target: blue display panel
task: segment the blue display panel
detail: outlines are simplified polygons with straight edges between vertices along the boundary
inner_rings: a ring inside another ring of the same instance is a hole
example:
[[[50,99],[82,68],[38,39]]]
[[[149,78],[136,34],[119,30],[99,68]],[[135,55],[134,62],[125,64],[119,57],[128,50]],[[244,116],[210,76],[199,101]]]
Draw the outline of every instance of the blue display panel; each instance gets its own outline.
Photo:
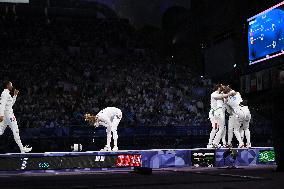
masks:
[[[249,60],[250,65],[264,61],[278,56],[284,54],[284,0],[283,2],[249,19],[248,20],[248,38]]]

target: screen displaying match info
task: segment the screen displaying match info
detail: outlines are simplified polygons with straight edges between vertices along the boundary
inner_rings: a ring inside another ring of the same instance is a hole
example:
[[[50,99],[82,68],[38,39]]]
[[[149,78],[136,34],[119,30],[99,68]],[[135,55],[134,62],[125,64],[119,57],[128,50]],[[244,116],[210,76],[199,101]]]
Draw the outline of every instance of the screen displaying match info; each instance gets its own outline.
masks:
[[[280,3],[255,16],[252,17],[247,20],[248,24],[248,39],[249,61],[249,65],[255,64],[264,61],[284,54],[284,1]]]

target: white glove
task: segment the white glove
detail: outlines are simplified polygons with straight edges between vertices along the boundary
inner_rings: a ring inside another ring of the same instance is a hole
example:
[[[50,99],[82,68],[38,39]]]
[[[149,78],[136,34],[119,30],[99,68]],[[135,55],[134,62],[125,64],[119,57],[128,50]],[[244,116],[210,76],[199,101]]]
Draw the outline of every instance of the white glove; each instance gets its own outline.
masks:
[[[97,122],[93,124],[95,125],[93,126],[98,127],[99,125],[99,123]]]

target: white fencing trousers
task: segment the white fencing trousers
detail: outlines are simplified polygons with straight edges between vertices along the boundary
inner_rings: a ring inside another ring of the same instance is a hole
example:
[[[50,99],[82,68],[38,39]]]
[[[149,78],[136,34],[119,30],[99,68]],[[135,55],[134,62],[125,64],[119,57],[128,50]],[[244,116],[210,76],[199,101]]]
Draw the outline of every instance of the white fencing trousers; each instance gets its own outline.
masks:
[[[242,127],[240,127],[240,130],[239,130],[243,139],[244,139],[244,135],[246,138],[246,142],[247,144],[251,144],[251,137],[249,127],[249,122],[251,121],[243,121],[242,123]]]
[[[225,125],[224,126],[224,127],[222,135],[222,143],[224,147],[227,143],[226,140],[227,129]]]
[[[243,144],[243,140],[241,136],[240,131],[241,124],[237,118],[236,116],[232,115],[229,117],[228,126],[229,129],[228,134],[228,144],[232,145],[231,144],[233,136],[233,132],[235,136],[238,141],[239,145],[242,144]]]
[[[7,114],[4,116],[4,120],[0,123],[0,134],[1,136],[4,132],[7,126],[9,126],[11,129],[12,130],[15,142],[16,142],[20,149],[21,151],[23,148],[23,146],[20,138],[18,126],[17,121],[14,115],[15,114]]]
[[[239,131],[241,138],[242,136],[242,142],[244,139],[244,135],[246,138],[246,140],[247,144],[251,144],[251,137],[249,128],[249,124],[251,119],[251,115],[249,110],[247,106],[242,106],[238,108],[238,112],[241,112],[241,116],[238,116],[238,120],[240,125]]]
[[[115,115],[112,119],[111,121],[111,125],[108,125],[107,128],[107,145],[105,146],[110,147],[111,139],[112,137],[113,139],[115,148],[116,147],[117,147],[118,136],[117,132],[117,128],[121,119],[122,116],[120,115]]]
[[[224,131],[225,125],[225,114],[223,110],[221,109],[217,110],[213,113],[215,114],[214,116],[218,125],[219,130],[218,131],[216,134],[215,139],[214,137],[213,143],[214,145],[218,145],[222,137]]]
[[[208,140],[208,145],[211,145],[216,134],[218,130],[218,126],[216,121],[214,120],[216,119],[211,118],[210,120],[212,125],[212,129],[210,133],[209,142]]]

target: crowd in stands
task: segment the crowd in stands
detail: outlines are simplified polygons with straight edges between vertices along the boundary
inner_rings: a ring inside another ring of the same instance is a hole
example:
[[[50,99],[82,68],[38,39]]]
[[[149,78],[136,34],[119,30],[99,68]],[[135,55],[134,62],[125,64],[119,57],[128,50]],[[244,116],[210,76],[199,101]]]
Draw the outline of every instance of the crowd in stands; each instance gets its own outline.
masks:
[[[78,20],[58,19],[48,20],[19,18],[13,21],[0,20],[0,33],[1,79],[7,79],[11,80],[20,93],[14,108],[20,127],[60,127],[70,125],[80,125],[85,123],[82,117],[85,112],[96,114],[99,110],[108,106],[115,106],[123,110],[124,116],[121,125],[149,125],[153,126],[178,125],[182,126],[195,125],[208,125],[208,96],[211,86],[210,81],[196,77],[187,66],[175,64],[173,61],[161,59],[154,50],[145,46],[142,36],[125,20]]]

